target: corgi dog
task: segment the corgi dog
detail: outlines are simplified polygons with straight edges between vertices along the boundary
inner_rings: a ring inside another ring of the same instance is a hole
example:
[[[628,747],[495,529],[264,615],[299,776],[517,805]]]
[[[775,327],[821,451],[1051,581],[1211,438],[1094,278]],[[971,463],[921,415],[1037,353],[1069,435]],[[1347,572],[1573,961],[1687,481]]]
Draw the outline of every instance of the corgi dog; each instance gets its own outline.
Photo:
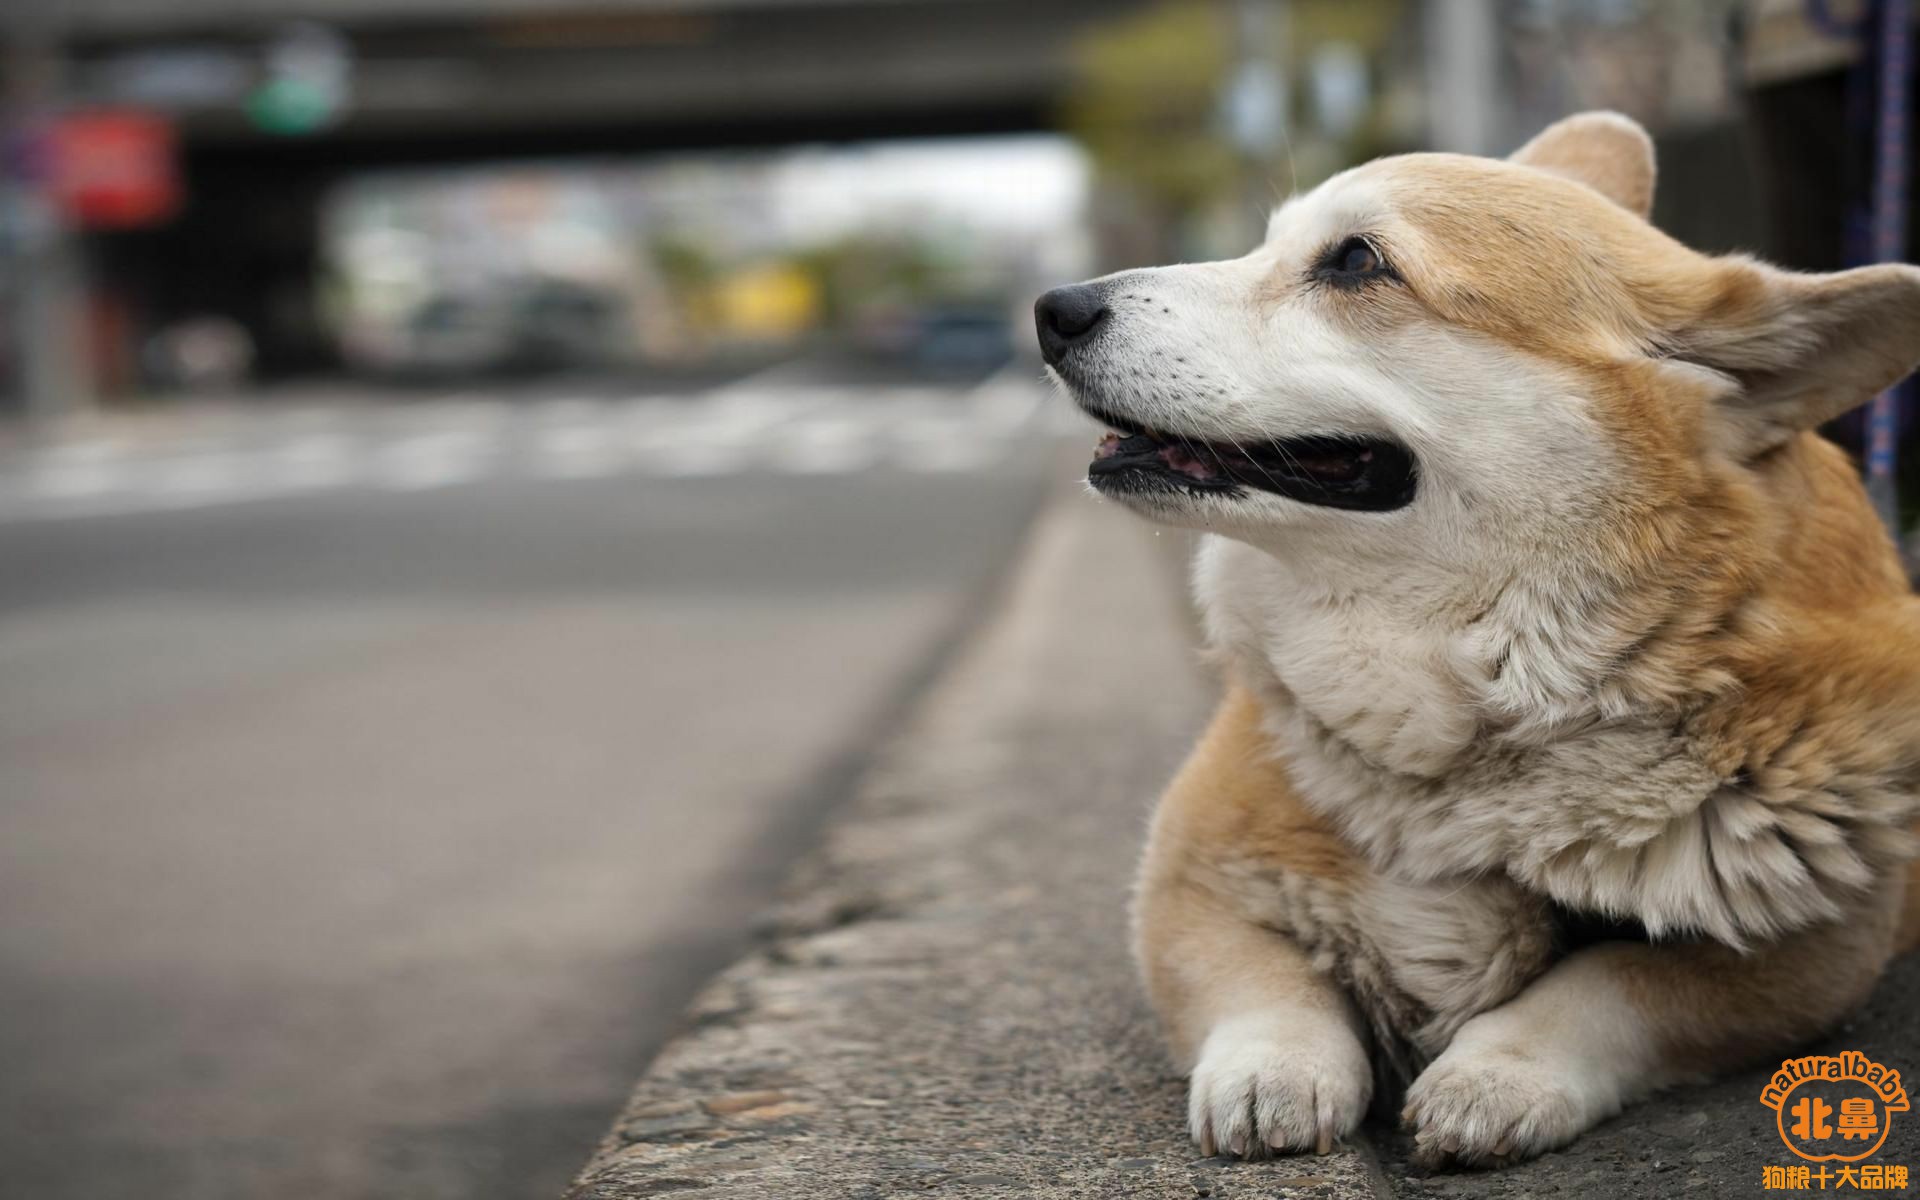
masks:
[[[1920,795],[1920,605],[1848,459],[1814,429],[1900,380],[1920,361],[1920,268],[1894,264],[1816,275],[1692,251],[1650,225],[1654,148],[1641,126],[1614,113],[1564,119],[1505,160],[1427,153],[1384,158],[1342,173],[1273,213],[1263,245],[1238,260],[1123,272],[1046,293],[1035,307],[1044,360],[1075,403],[1109,428],[1088,470],[1092,490],[1154,522],[1204,531],[1193,585],[1228,694],[1156,810],[1134,897],[1136,951],[1148,994],[1189,1081],[1188,1127],[1203,1154],[1327,1151],[1375,1106],[1400,1113],[1428,1165],[1506,1164],[1563,1144],[1651,1091],[1790,1050],[1847,1015],[1920,927],[1920,899],[1907,888]]]

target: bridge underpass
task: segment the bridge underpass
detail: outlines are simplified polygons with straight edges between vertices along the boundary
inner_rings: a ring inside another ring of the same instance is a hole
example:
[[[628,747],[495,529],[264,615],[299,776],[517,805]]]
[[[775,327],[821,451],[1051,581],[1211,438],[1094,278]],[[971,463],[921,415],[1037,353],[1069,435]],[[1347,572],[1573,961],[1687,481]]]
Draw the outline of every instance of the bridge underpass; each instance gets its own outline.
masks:
[[[205,312],[232,316],[249,328],[263,374],[282,374],[326,367],[332,352],[315,313],[321,206],[335,184],[370,169],[526,160],[634,158],[675,151],[1034,131],[1053,127],[1072,75],[1075,45],[1088,30],[1140,6],[1137,0],[858,0],[838,3],[626,0],[555,12],[532,2],[454,6],[427,0],[381,5],[335,0],[308,10],[351,47],[351,94],[341,120],[302,137],[274,135],[255,128],[237,104],[205,105],[178,113],[186,203],[175,220],[149,229],[88,237],[87,255],[94,283],[134,312],[143,327]],[[84,91],[106,92],[131,58],[169,47],[255,55],[280,24],[246,0],[187,0],[178,4],[102,0],[74,4],[65,33],[72,77]]]

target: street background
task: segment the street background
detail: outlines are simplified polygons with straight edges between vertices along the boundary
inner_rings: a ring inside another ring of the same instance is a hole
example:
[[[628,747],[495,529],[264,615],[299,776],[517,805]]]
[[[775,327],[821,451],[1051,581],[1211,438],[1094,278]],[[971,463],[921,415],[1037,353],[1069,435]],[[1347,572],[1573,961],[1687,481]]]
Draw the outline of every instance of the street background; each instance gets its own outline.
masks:
[[[1564,112],[1616,107],[1647,123],[1662,148],[1657,222],[1702,249],[1750,249],[1809,270],[1904,254],[1910,11],[1892,0],[1052,0],[380,0],[49,0],[6,7],[0,171],[0,1064],[0,1194],[48,1199],[553,1197],[566,1186],[704,979],[735,955],[789,864],[991,601],[1047,490],[1079,468],[1066,444],[1093,434],[1042,383],[1026,315],[1041,289],[1115,268],[1244,253],[1276,201],[1368,156],[1424,147],[1502,154]],[[1916,461],[1890,402],[1875,476],[1887,498]],[[1833,431],[1852,447],[1872,438],[1858,418]]]

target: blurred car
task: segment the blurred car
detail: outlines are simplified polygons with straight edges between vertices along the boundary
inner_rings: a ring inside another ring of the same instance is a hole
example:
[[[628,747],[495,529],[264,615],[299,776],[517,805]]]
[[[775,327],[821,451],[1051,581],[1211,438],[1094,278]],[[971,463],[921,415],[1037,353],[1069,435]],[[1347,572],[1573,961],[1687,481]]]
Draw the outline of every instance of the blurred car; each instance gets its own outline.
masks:
[[[993,369],[1012,357],[1014,348],[1011,326],[1006,313],[997,307],[977,306],[934,308],[922,313],[912,336],[910,354],[918,364],[933,370]]]
[[[398,322],[363,323],[344,342],[350,365],[367,373],[428,376],[496,373],[600,365],[616,356],[625,307],[623,298],[569,281],[536,278],[518,281],[485,295],[439,293],[420,303]]]

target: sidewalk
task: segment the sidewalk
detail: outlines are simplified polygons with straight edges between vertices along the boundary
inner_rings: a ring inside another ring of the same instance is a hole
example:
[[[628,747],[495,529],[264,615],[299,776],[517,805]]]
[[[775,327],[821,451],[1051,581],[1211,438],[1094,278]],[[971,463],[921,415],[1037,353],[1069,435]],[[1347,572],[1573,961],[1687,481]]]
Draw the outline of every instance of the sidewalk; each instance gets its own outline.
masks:
[[[1761,1167],[1788,1158],[1758,1097],[1767,1070],[1642,1105],[1563,1152],[1503,1173],[1413,1174],[1399,1133],[1376,1129],[1334,1155],[1249,1163],[1197,1158],[1184,1129],[1183,1085],[1163,1054],[1128,961],[1125,910],[1129,880],[1149,805],[1202,725],[1214,688],[1196,668],[1178,563],[1141,523],[1066,489],[1042,516],[1001,608],[916,711],[767,922],[762,948],[718,978],[695,1005],[687,1032],[661,1054],[567,1200],[625,1200],[686,1192],[703,1200],[841,1197],[871,1200],[922,1193],[992,1197],[1750,1196],[1760,1193]],[[1912,992],[1920,974],[1909,961],[1880,989],[1868,1013],[1823,1050],[1859,1049],[1914,1076],[1920,1049]],[[1876,1161],[1920,1168],[1920,1116],[1899,1123]]]

